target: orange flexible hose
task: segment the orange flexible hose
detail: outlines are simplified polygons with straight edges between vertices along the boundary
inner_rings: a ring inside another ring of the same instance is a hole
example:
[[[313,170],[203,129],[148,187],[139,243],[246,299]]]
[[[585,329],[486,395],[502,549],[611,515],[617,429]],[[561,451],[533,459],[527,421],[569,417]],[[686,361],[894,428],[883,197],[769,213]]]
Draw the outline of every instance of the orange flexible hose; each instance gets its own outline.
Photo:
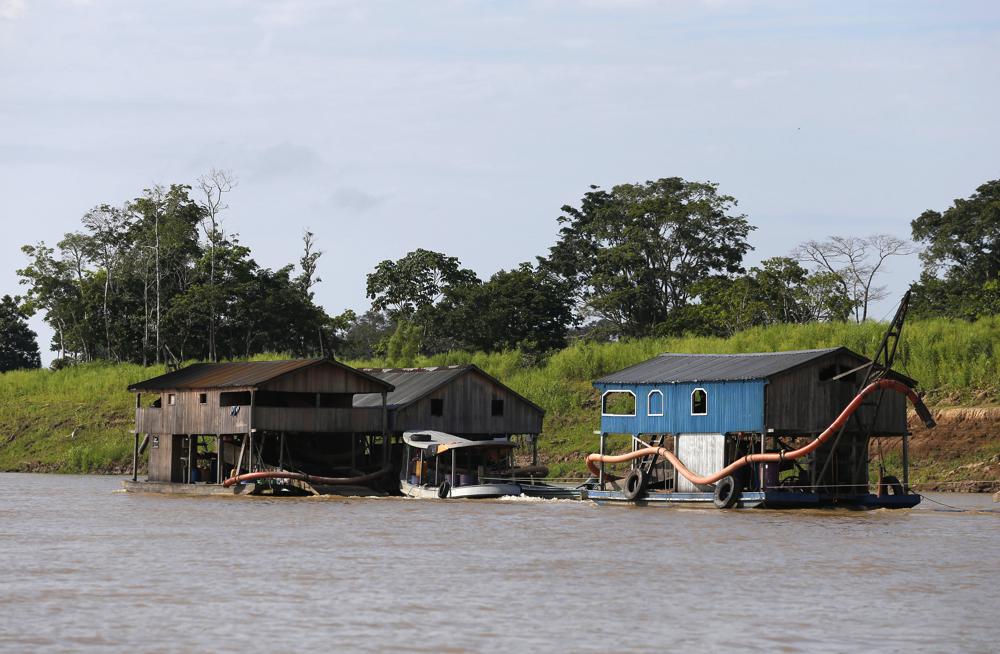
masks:
[[[285,479],[295,479],[322,485],[340,485],[363,484],[380,478],[392,471],[391,466],[387,466],[379,471],[354,477],[325,477],[287,471],[276,470],[247,473],[234,477],[227,478],[222,485],[227,488],[238,482],[252,481],[262,479],[276,478]]]
[[[799,449],[777,453],[762,453],[746,455],[715,473],[707,476],[700,476],[689,470],[674,453],[662,447],[648,447],[621,455],[605,455],[594,453],[588,455],[586,462],[591,473],[597,477],[600,473],[598,463],[619,463],[649,455],[657,454],[667,459],[684,478],[697,485],[710,485],[729,475],[736,470],[751,463],[760,462],[778,462],[800,458],[814,451],[837,432],[840,428],[861,405],[865,398],[873,392],[884,389],[904,394],[911,401],[917,413],[928,427],[933,427],[935,423],[929,411],[920,398],[911,388],[896,380],[882,379],[870,384],[860,391],[828,428],[812,441]]]

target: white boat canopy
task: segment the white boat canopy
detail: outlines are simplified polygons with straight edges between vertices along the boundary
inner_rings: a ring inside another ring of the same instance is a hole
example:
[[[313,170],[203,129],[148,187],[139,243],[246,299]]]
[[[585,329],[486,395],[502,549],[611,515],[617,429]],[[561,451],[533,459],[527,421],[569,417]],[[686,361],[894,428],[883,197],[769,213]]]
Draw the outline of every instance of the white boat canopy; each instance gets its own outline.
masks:
[[[407,445],[426,450],[429,455],[434,456],[441,454],[449,450],[472,447],[494,447],[513,448],[516,444],[506,439],[498,440],[471,440],[447,433],[433,430],[417,430],[404,432],[403,439]]]

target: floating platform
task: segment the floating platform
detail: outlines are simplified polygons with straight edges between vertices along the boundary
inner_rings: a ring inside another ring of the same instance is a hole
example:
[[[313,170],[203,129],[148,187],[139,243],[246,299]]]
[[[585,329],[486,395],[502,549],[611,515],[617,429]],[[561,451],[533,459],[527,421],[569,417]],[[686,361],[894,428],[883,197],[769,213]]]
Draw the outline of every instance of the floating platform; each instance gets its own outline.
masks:
[[[235,484],[229,487],[218,484],[191,484],[168,482],[124,480],[121,485],[126,492],[187,496],[295,496],[330,495],[346,497],[384,497],[386,493],[361,486],[311,484],[300,480],[293,480],[281,485],[249,483]]]
[[[919,504],[921,497],[914,494],[881,496],[870,494],[847,497],[833,497],[816,494],[766,490],[762,492],[758,491],[745,491],[741,493],[734,508],[765,508],[774,509],[797,508],[853,508],[858,509],[895,508],[911,508]],[[643,506],[690,505],[713,506],[714,494],[710,492],[687,492],[649,493],[640,498],[633,500],[626,499],[623,492],[618,490],[600,490],[582,489],[582,499],[592,501],[599,504],[633,504]]]
[[[546,499],[569,499],[578,500],[583,499],[583,494],[585,489],[581,486],[570,486],[542,483],[521,483],[521,491],[523,495],[530,497],[534,497]]]
[[[151,481],[138,481],[126,480],[121,483],[126,492],[194,496],[226,496],[253,495],[257,490],[257,484],[239,484],[227,487],[217,484],[191,484]]]

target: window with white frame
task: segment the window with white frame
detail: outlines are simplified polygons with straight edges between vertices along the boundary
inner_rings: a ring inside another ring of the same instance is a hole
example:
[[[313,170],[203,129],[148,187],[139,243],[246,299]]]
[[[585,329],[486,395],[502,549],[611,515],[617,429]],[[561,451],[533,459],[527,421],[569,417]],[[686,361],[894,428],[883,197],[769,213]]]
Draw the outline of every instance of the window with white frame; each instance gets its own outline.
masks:
[[[624,390],[605,391],[602,397],[602,415],[607,416],[636,416],[636,396],[632,391]]]
[[[662,391],[658,390],[651,390],[647,397],[647,416],[664,416],[664,397]]]
[[[691,394],[691,415],[707,415],[708,411],[708,395],[706,390],[702,388],[695,388]]]

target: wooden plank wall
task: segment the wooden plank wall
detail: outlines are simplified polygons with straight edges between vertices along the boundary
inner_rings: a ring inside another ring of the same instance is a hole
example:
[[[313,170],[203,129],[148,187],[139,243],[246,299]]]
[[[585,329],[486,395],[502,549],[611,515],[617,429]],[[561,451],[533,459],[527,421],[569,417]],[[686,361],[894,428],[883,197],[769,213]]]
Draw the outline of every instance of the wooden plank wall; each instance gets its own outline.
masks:
[[[864,362],[845,353],[821,359],[806,366],[773,377],[766,389],[766,426],[779,434],[815,434],[827,428],[853,398],[863,371],[858,373],[855,381],[821,381],[819,377],[823,369],[835,364],[849,370]],[[874,435],[901,435],[906,432],[906,398],[900,394],[888,390],[884,395],[875,428]],[[860,424],[867,424],[874,410],[876,394],[871,396],[857,413]],[[852,421],[847,429],[859,429],[859,422]]]
[[[544,414],[508,389],[477,373],[470,370],[421,400],[401,410],[392,412],[389,425],[394,432],[422,429],[431,429],[464,436],[496,436],[516,434],[536,434],[541,432]],[[431,416],[431,399],[443,399],[443,416]],[[493,399],[504,400],[504,416],[490,415]]]
[[[168,403],[168,393],[163,393],[160,409],[147,406],[156,395],[143,393],[142,404],[137,413],[137,432],[142,433],[175,434],[227,434],[246,433],[249,428],[249,407],[242,407],[236,415],[232,415],[233,407],[219,407],[220,391],[216,390],[175,392],[175,403],[172,407]],[[200,403],[200,393],[207,395],[205,404]]]
[[[361,375],[331,364],[326,365],[320,364],[291,373],[261,385],[261,389],[276,391],[336,393],[382,393],[383,387]]]
[[[185,455],[183,444],[184,439],[183,435],[167,434],[150,434],[151,441],[149,447],[148,481],[179,482],[183,480],[183,471],[180,459]]]

